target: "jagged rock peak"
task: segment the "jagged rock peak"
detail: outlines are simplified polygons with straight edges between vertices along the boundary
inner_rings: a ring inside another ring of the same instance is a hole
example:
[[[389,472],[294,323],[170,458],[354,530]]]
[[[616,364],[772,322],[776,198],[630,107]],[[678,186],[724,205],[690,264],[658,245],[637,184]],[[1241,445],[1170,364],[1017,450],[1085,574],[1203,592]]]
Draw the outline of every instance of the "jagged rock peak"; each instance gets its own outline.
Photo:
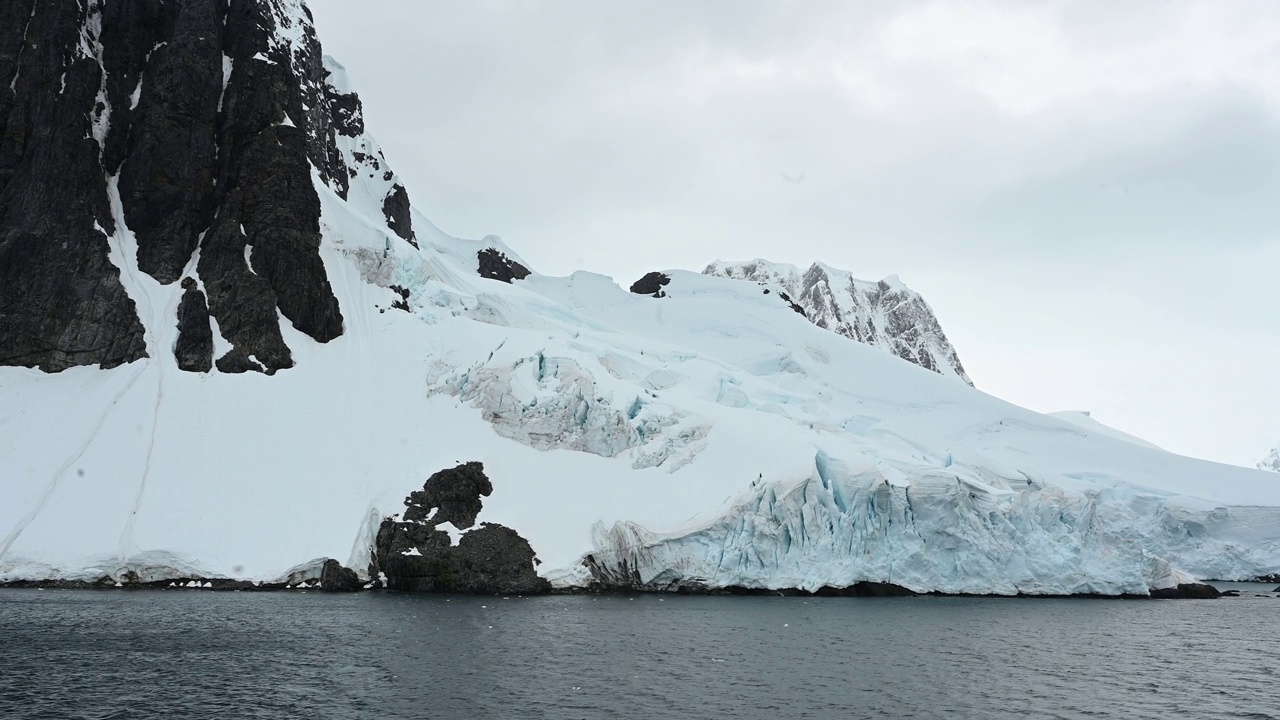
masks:
[[[859,342],[887,351],[898,357],[943,375],[954,376],[969,384],[973,384],[930,307],[920,295],[910,289],[894,275],[877,282],[858,280],[849,273],[817,262],[803,270],[793,265],[757,259],[743,262],[714,261],[704,270],[703,274],[778,286],[785,295],[784,299],[816,325]]]
[[[1280,443],[1278,443],[1270,452],[1267,457],[1263,458],[1257,465],[1257,469],[1280,473]]]
[[[0,364],[32,366],[54,372],[77,365],[112,367],[164,351],[146,337],[157,324],[179,324],[182,369],[200,371],[206,366],[205,313],[231,349],[213,362],[221,372],[275,371],[293,366],[292,353],[281,335],[279,316],[321,343],[342,335],[344,319],[320,258],[320,202],[311,169],[331,191],[374,217],[383,216],[391,233],[416,246],[407,193],[364,128],[362,108],[340,65],[323,57],[309,11],[300,0],[141,0],[134,2],[14,0],[0,7],[0,318]],[[166,286],[189,277],[179,317],[146,317],[156,309],[140,303],[139,272]]]

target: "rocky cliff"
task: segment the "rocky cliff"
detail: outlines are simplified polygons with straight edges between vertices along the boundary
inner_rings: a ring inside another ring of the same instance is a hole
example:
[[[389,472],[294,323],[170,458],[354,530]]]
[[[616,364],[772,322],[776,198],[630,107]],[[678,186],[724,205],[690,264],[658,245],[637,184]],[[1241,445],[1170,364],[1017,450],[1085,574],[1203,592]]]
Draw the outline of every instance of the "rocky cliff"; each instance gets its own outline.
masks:
[[[703,272],[707,275],[751,281],[780,288],[779,298],[818,326],[862,343],[885,350],[900,358],[943,375],[957,377],[969,384],[973,384],[930,307],[921,296],[904,285],[895,276],[874,283],[853,278],[850,273],[815,262],[805,271],[793,265],[757,260],[745,262],[713,262]]]
[[[212,360],[221,372],[275,372],[295,362],[281,332],[281,319],[322,344],[344,334],[344,320],[320,257],[320,204],[312,173],[341,198],[374,203],[396,237],[415,242],[407,194],[364,129],[360,99],[348,89],[342,67],[324,60],[307,11],[299,0],[139,0],[135,2],[11,0],[0,8],[0,81],[0,364],[34,366],[53,373],[79,364],[112,367],[160,352],[177,352],[183,370],[205,371]],[[139,273],[164,286],[183,281],[181,307],[153,308]],[[148,347],[145,314],[181,328],[176,348]]]

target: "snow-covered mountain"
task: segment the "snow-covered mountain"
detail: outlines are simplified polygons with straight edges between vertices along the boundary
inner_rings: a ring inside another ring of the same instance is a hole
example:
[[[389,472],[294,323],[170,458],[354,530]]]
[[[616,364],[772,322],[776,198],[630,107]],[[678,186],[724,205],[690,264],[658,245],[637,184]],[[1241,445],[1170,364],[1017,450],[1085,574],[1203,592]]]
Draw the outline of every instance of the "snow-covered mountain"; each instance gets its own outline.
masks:
[[[814,324],[753,282],[673,270],[657,298],[628,292],[604,275],[542,276],[496,237],[473,242],[448,236],[415,210],[360,120],[359,104],[336,63],[322,59],[305,7],[292,0],[58,4],[24,1],[0,10],[0,73],[16,77],[0,111],[0,365],[0,512],[0,581],[50,579],[284,578],[299,563],[331,557],[360,572],[416,563],[423,552],[456,547],[460,563],[500,535],[545,579],[558,586],[821,588],[887,581],[922,592],[1143,594],[1201,578],[1246,578],[1280,571],[1280,486],[1269,474],[1181,457],[1020,408]],[[468,493],[432,485],[454,466]],[[942,354],[933,368],[963,376]],[[438,587],[417,575],[403,587]]]
[[[1271,450],[1267,457],[1263,458],[1257,465],[1258,469],[1268,471],[1280,473],[1280,442],[1276,447]]]
[[[714,261],[703,272],[707,275],[751,281],[761,285],[780,289],[780,296],[817,326],[880,349],[927,369],[973,384],[930,307],[920,295],[906,287],[895,275],[876,282],[858,280],[848,272],[817,262],[805,270],[792,265],[758,259],[744,262]]]

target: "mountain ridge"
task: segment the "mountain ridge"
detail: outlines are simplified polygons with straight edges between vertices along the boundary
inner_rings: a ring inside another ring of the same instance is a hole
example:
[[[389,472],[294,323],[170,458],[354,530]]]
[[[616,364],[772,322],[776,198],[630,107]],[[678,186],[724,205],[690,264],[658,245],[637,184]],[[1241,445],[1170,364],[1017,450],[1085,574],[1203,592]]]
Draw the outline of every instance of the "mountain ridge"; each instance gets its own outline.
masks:
[[[806,269],[784,263],[776,263],[757,258],[749,261],[730,262],[715,260],[704,269],[704,274],[774,285],[784,289],[788,302],[794,302],[815,325],[856,341],[881,349],[907,361],[943,375],[953,376],[972,386],[972,382],[928,303],[893,275],[877,282],[858,280],[850,273],[816,261]]]

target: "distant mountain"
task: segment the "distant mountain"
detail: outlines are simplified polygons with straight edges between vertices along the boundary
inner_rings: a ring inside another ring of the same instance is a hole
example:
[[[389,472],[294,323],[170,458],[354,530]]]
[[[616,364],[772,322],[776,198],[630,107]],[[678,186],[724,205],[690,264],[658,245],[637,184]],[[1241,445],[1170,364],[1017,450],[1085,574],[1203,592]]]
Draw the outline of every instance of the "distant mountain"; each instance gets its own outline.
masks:
[[[1257,466],[1259,470],[1263,470],[1280,473],[1280,443],[1278,443],[1265,458],[1260,461]]]
[[[792,265],[758,259],[744,262],[715,261],[703,271],[706,275],[751,281],[780,288],[786,299],[816,325],[862,343],[881,349],[912,363],[946,376],[953,376],[972,384],[954,348],[948,340],[928,303],[894,276],[875,282],[855,279],[850,273],[816,262],[804,271]]]

